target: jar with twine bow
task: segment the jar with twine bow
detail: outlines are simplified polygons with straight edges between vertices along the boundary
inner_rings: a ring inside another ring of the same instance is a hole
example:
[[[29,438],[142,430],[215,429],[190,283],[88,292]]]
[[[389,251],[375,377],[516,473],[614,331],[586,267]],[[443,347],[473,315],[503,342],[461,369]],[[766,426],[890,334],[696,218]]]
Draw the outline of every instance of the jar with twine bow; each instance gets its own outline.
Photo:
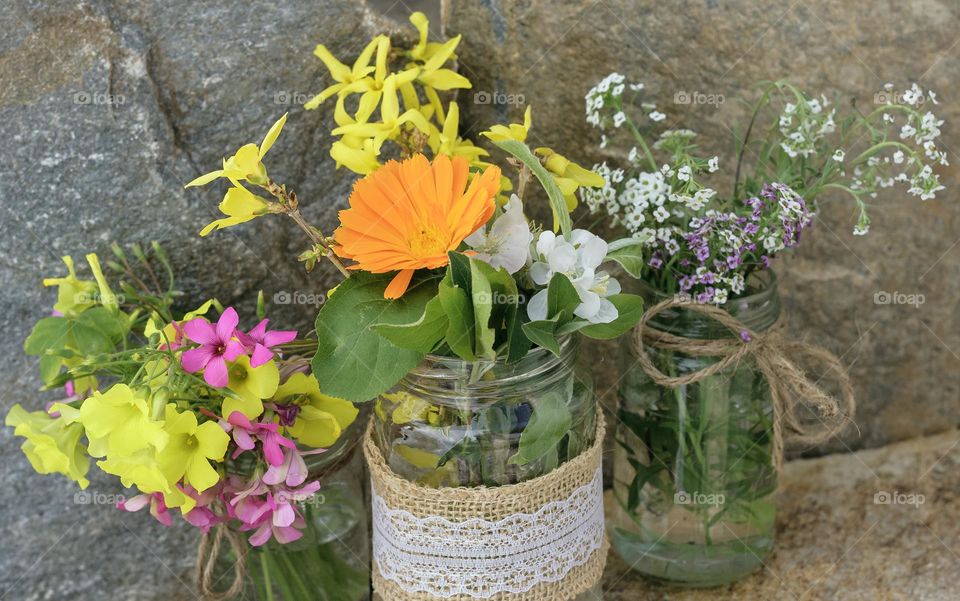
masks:
[[[251,533],[238,531],[227,522],[220,524],[201,536],[197,552],[196,587],[203,601],[237,601],[241,599],[256,601],[312,601],[319,599],[334,601],[366,601],[370,600],[369,569],[369,538],[363,487],[363,466],[360,445],[366,413],[361,411],[361,416],[345,429],[335,444],[324,452],[304,456],[309,474],[307,482],[320,481],[320,490],[297,506],[305,522],[301,539],[282,544],[272,540],[261,546],[251,546],[249,539]],[[249,476],[249,466],[236,462],[227,466],[232,473]]]
[[[613,507],[606,522],[613,546],[629,566],[652,579],[685,586],[704,587],[733,582],[758,569],[775,544],[775,495],[785,439],[811,445],[825,441],[849,423],[855,409],[851,384],[840,362],[829,352],[793,339],[784,331],[775,273],[768,271],[752,276],[747,294],[717,307],[667,295],[641,284],[648,308],[632,338],[626,338],[614,464]],[[840,394],[836,397],[824,390],[824,382],[834,382]]]

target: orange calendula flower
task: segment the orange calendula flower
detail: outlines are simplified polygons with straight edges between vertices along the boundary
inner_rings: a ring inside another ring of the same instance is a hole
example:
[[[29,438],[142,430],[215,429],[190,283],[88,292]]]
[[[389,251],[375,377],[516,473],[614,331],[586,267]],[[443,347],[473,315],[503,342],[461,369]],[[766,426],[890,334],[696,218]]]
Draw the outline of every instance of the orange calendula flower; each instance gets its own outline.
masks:
[[[500,188],[500,169],[494,165],[470,179],[468,161],[462,157],[437,156],[432,163],[421,153],[401,162],[391,161],[356,183],[349,199],[349,208],[338,213],[341,225],[333,235],[336,241],[335,252],[340,256],[357,262],[351,268],[376,273],[398,272],[384,292],[385,298],[400,298],[406,290],[416,269],[441,267],[448,264],[448,251],[456,250],[463,240],[487,222],[496,208],[494,199]]]

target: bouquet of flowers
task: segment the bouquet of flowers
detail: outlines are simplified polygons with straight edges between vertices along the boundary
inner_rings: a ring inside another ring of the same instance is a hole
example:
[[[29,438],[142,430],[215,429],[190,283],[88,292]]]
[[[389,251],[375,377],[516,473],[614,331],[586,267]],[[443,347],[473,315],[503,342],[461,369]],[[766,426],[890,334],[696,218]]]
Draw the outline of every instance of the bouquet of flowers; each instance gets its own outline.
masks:
[[[53,315],[39,321],[26,341],[25,352],[40,357],[40,373],[46,389],[62,389],[66,396],[43,410],[30,412],[14,404],[5,420],[25,441],[21,448],[39,474],[61,473],[86,488],[91,457],[103,472],[114,475],[135,494],[116,503],[118,508],[133,512],[147,507],[159,522],[171,526],[175,509],[183,520],[205,533],[225,528],[233,547],[233,562],[244,559],[248,545],[257,548],[261,566],[249,573],[257,590],[291,586],[295,574],[309,591],[334,590],[330,598],[353,599],[366,587],[362,567],[341,562],[335,581],[302,568],[303,562],[324,554],[315,521],[324,514],[326,501],[317,467],[322,467],[325,450],[334,446],[359,413],[352,403],[321,393],[295,331],[272,330],[259,302],[259,322],[248,330],[240,327],[238,311],[211,298],[192,311],[177,315],[172,308],[177,295],[169,262],[160,246],[154,243],[152,257],[135,245],[132,258],[118,245],[109,264],[122,278],[119,293],[109,281],[96,254],[86,255],[94,280],[80,279],[70,257],[64,257],[68,275],[43,282],[59,289]],[[215,556],[201,575],[201,589],[207,592],[220,579]],[[289,551],[275,551],[298,540]],[[239,577],[233,588],[247,584]],[[158,275],[157,262],[167,273]]]
[[[695,131],[663,128],[665,117],[645,95],[645,86],[612,72],[586,94],[586,121],[602,132],[600,148],[628,139],[620,165],[595,165],[606,184],[581,190],[581,198],[593,214],[602,214],[641,243],[647,255],[639,275],[645,295],[656,303],[639,329],[620,388],[621,405],[614,482],[616,508],[610,519],[613,543],[626,561],[653,578],[700,586],[731,582],[756,569],[773,546],[776,486],[784,436],[791,435],[809,444],[821,442],[845,426],[853,410],[852,388],[839,361],[825,351],[784,338],[778,330],[780,306],[775,277],[767,270],[778,253],[799,246],[802,234],[817,218],[818,203],[829,194],[851,198],[858,214],[852,233],[864,236],[870,228],[869,204],[881,189],[903,184],[908,194],[927,201],[943,188],[933,168],[948,163],[938,140],[943,122],[924,106],[937,104],[936,95],[915,85],[900,94],[889,83],[868,112],[856,106],[834,107],[825,95],[811,96],[782,81],[765,84],[723,184],[720,158],[700,153]],[[828,394],[795,364],[811,361],[839,383],[840,396]],[[819,422],[794,413],[807,402],[818,412]]]
[[[767,268],[778,253],[798,245],[802,231],[813,223],[820,198],[829,192],[845,195],[854,202],[858,215],[853,234],[866,235],[870,227],[869,204],[881,189],[903,184],[911,195],[927,201],[943,188],[933,167],[947,164],[946,151],[937,144],[943,122],[923,105],[938,103],[935,93],[921,90],[916,84],[900,94],[889,83],[878,97],[884,101],[865,114],[854,105],[841,114],[823,94],[815,98],[780,80],[766,85],[753,110],[727,186],[720,187],[720,159],[699,154],[695,132],[688,129],[664,129],[659,126],[666,117],[644,96],[644,83],[628,83],[623,75],[611,73],[586,94],[586,121],[602,132],[601,149],[617,139],[615,135],[627,131],[630,142],[624,167],[597,165],[593,168],[604,177],[605,186],[583,189],[580,195],[593,214],[602,213],[643,243],[649,255],[641,277],[662,291],[687,294],[700,302],[722,304],[747,292],[750,274]],[[728,196],[717,191],[726,188]]]
[[[601,264],[611,260],[638,274],[642,266],[640,241],[630,238],[609,243],[585,229],[574,229],[570,217],[580,189],[603,185],[604,179],[548,148],[530,149],[525,143],[532,119],[529,107],[522,123],[494,126],[481,134],[506,154],[516,173],[513,179],[487,161],[488,151],[459,136],[459,105],[440,96],[472,84],[453,70],[459,36],[442,43],[428,41],[428,23],[420,12],[410,17],[418,32],[417,42],[409,49],[393,48],[387,35],[375,36],[349,67],[319,44],[314,53],[324,62],[334,83],[305,105],[309,110],[333,99],[336,137],[329,154],[341,166],[363,176],[354,187],[336,230],[328,235],[302,218],[296,193],[270,177],[262,158],[276,141],[287,119],[285,114],[258,144],[248,144],[224,161],[223,168],[194,179],[188,186],[204,185],[223,177],[231,184],[219,208],[226,216],[208,225],[200,235],[268,214],[287,214],[308,236],[312,245],[299,256],[308,269],[327,259],[346,277],[316,317],[317,347],[311,368],[324,393],[360,403],[388,392],[430,354],[473,363],[471,379],[475,383],[497,364],[514,364],[536,347],[560,356],[563,341],[576,333],[599,339],[613,338],[630,329],[641,316],[642,298],[622,293],[618,282]],[[515,415],[502,426],[526,432],[506,459],[534,461],[553,451],[569,429],[570,411],[562,406],[556,411],[533,404],[518,423]],[[528,184],[534,179],[543,187],[554,219],[545,229],[525,215],[524,198]],[[450,426],[470,429],[470,412],[449,412]],[[445,463],[444,449],[434,457],[434,469]],[[417,405],[431,406],[430,399],[420,399]],[[529,455],[525,448],[544,449]]]

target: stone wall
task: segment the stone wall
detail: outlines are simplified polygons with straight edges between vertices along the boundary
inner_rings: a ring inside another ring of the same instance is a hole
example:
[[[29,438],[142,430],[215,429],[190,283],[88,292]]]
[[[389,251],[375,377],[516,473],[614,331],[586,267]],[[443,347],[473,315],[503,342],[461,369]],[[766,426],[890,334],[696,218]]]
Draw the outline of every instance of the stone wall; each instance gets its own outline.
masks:
[[[281,141],[271,152],[276,175],[299,191],[311,219],[330,226],[344,201],[352,178],[327,158],[329,112],[304,112],[298,105],[323,85],[325,74],[310,50],[322,40],[339,56],[354,57],[370,35],[388,25],[379,13],[398,14],[398,4],[376,0],[371,11],[352,1],[190,3],[150,1],[40,2],[21,0],[0,13],[0,135],[7,145],[0,164],[0,327],[1,331],[0,404],[40,407],[35,362],[19,350],[31,324],[48,310],[54,296],[39,280],[61,272],[61,254],[107,253],[109,242],[163,242],[175,259],[187,297],[214,296],[249,307],[255,292],[323,292],[335,278],[323,268],[306,278],[291,258],[304,244],[291,224],[265,219],[202,239],[195,233],[216,214],[217,191],[182,191],[182,183],[212,168],[242,142],[257,141],[282,112],[292,113]],[[587,163],[596,159],[594,138],[581,119],[583,94],[603,74],[615,70],[646,82],[671,120],[698,130],[725,157],[730,157],[731,124],[744,116],[739,100],[751,98],[754,81],[788,76],[803,86],[868,102],[885,81],[922,83],[942,92],[947,146],[958,149],[960,140],[949,124],[960,115],[951,84],[960,76],[955,32],[960,9],[952,0],[883,1],[867,3],[705,0],[698,2],[448,0],[444,12],[448,34],[465,33],[460,65],[480,91],[522,94],[534,107],[534,138]],[[850,210],[839,201],[826,210],[803,249],[780,265],[784,292],[796,332],[835,351],[851,364],[861,407],[859,428],[825,450],[867,446],[952,427],[960,421],[960,316],[955,306],[959,279],[957,169],[950,167],[944,199],[925,203],[891,194],[878,200],[872,234],[864,240],[850,236]],[[184,528],[165,529],[144,515],[129,515],[74,498],[75,487],[59,478],[35,476],[6,429],[0,436],[6,464],[0,478],[5,544],[0,552],[0,596],[12,599],[189,599],[194,533]],[[465,123],[481,127],[522,114],[520,106],[473,103],[464,95]],[[927,302],[919,308],[874,305],[873,295],[880,290],[923,293]],[[724,94],[720,107],[673,104],[676,91]],[[277,316],[299,326],[310,324],[315,306],[285,305]],[[113,478],[94,478],[90,501],[118,491]],[[613,375],[607,369],[600,386],[609,401]],[[611,364],[609,354],[597,358],[602,370]]]

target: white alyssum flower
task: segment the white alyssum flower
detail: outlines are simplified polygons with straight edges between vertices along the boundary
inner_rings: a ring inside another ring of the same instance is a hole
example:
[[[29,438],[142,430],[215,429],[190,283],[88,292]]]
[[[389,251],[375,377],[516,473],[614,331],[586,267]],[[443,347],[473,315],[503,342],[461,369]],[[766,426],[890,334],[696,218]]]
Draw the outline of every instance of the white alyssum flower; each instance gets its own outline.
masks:
[[[719,170],[719,156],[715,156],[708,161],[708,170],[711,174]]]
[[[626,122],[626,116],[623,111],[619,111],[613,115],[613,124],[615,128],[618,128]]]
[[[488,232],[483,226],[464,240],[467,244],[477,251],[476,258],[486,262],[495,268],[504,268],[509,274],[514,274],[526,264],[533,237],[524,213],[521,199],[514,194],[504,206],[504,211],[493,223]]]
[[[832,156],[832,159],[837,162],[843,162],[845,157],[845,152],[841,149],[837,149]]]
[[[655,110],[650,112],[648,116],[652,121],[657,122],[663,121],[667,116],[663,113]]]
[[[542,231],[531,253],[533,261],[529,271],[530,277],[535,284],[546,287],[555,274],[560,273],[568,277],[579,295],[581,302],[574,311],[575,315],[592,323],[610,323],[618,317],[618,310],[607,297],[620,293],[621,287],[619,282],[604,271],[596,271],[607,255],[608,245],[604,240],[582,228],[572,231],[569,241],[551,231]],[[534,321],[547,319],[547,291],[545,287],[530,298],[527,307],[528,317]]]
[[[677,174],[677,178],[682,181],[689,181],[692,175],[692,168],[688,165],[684,165],[678,169]]]

